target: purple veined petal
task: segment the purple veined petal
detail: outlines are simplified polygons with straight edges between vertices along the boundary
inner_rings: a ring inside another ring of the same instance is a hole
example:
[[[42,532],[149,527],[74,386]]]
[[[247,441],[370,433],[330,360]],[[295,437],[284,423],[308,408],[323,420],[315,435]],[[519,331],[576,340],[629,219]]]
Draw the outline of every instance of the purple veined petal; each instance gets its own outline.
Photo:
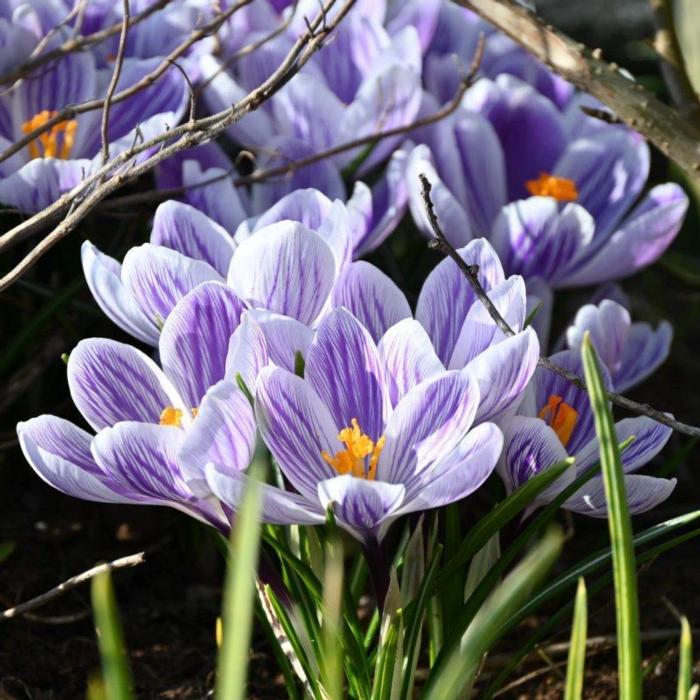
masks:
[[[456,372],[445,372],[416,386],[401,399],[387,421],[385,432],[386,441],[378,463],[377,478],[383,481],[404,483],[408,486],[425,471],[433,468],[456,448],[471,426],[479,403],[479,390],[477,382],[472,378]]]
[[[325,150],[342,141],[337,141],[338,126],[342,121],[345,106],[331,90],[314,76],[300,72],[292,78],[275,96],[271,103],[277,131],[291,136],[308,144],[316,153]]]
[[[498,327],[484,304],[477,300],[469,310],[457,340],[448,364],[447,369],[461,369],[488,348],[504,340],[505,336]],[[488,296],[496,309],[511,328],[518,332],[523,328],[526,316],[526,298],[525,283],[520,276],[515,275],[495,286],[488,292]]]
[[[245,470],[249,466],[254,454],[256,441],[256,426],[253,410],[247,398],[235,384],[227,381],[221,381],[210,389],[202,401],[196,417],[186,433],[178,454],[178,462],[182,470],[183,476],[189,487],[198,497],[205,498],[210,494],[205,475],[205,469],[208,463],[215,463],[219,471],[224,475]]]
[[[481,398],[476,418],[479,422],[491,420],[518,405],[536,369],[539,358],[539,343],[535,331],[529,328],[487,349],[466,365],[463,372],[475,378],[478,382]]]
[[[230,286],[253,307],[262,308],[295,318],[303,323],[310,324],[318,317],[328,298],[335,280],[335,262],[332,250],[318,234],[298,222],[282,221],[271,225],[258,231],[254,236],[242,242],[236,250],[232,259],[228,277]]]
[[[253,310],[248,312],[258,323],[263,332],[270,361],[279,367],[285,368],[291,372],[295,371],[296,358],[297,352],[306,358],[314,336],[313,330],[304,324],[293,318],[263,310]]]
[[[231,234],[235,232],[238,226],[247,218],[250,205],[244,193],[233,185],[230,165],[226,170],[219,167],[210,167],[205,169],[197,160],[185,160],[182,166],[182,173],[183,185],[187,202],[205,214]]]
[[[338,272],[352,260],[353,253],[352,236],[352,219],[345,205],[339,200],[334,200],[327,216],[318,228],[318,233],[326,242],[333,252],[336,263],[336,268]]]
[[[323,460],[322,451],[334,454],[341,445],[337,438],[338,429],[329,411],[308,382],[281,368],[267,367],[260,372],[256,386],[255,411],[258,428],[265,443],[294,488],[311,501],[316,501],[316,486],[319,481],[335,476],[335,471]]]
[[[422,52],[426,52],[433,38],[437,24],[439,12],[441,4],[440,0],[409,0],[405,2],[392,2],[387,9],[388,13],[386,24],[389,34],[394,35],[406,26],[415,26],[419,39]]]
[[[264,332],[250,311],[243,313],[240,324],[231,337],[229,343],[226,361],[225,379],[231,382],[236,382],[239,374],[250,391],[254,391],[258,374],[263,367],[267,366],[269,359],[267,344]]]
[[[448,456],[436,465],[434,469],[427,473],[422,473],[407,489],[405,502],[397,514],[402,514],[438,507],[461,500],[475,491],[486,481],[493,471],[503,447],[503,435],[498,427],[492,423],[484,423],[471,430]]]
[[[596,223],[596,234],[594,245],[603,243],[638,196],[645,184],[649,173],[649,148],[646,142],[639,134],[625,129],[613,128],[596,133],[593,138],[582,138],[570,143],[552,170],[554,175],[571,179],[575,182],[578,193],[577,202],[592,215]]]
[[[568,454],[554,430],[541,419],[527,416],[514,416],[504,420],[502,426],[505,442],[505,447],[497,469],[505,485],[507,492],[511,493],[534,477],[566,459]],[[568,469],[538,496],[534,505],[547,503],[554,498],[576,478],[577,470],[573,467]]]
[[[156,363],[136,348],[109,339],[92,338],[81,341],[70,354],[67,372],[69,388],[73,401],[88,423],[97,431],[123,421],[136,421],[157,424],[164,408],[170,406],[183,409],[183,423],[190,419],[184,414],[190,407],[184,405],[176,390]]]
[[[333,203],[324,193],[312,188],[307,188],[294,191],[285,196],[257,219],[253,227],[253,232],[275,223],[285,220],[297,221],[314,231],[318,230],[323,222],[330,213]]]
[[[370,200],[371,214],[366,220],[366,227],[360,237],[355,236],[353,257],[357,258],[375,249],[384,242],[395,229],[405,214],[408,203],[407,170],[408,158],[408,151],[404,148],[400,148],[393,153],[382,177],[371,191]]]
[[[526,400],[524,400],[519,412],[523,414],[536,416],[548,403],[550,396],[561,397],[563,403],[567,404],[577,412],[577,419],[570,440],[566,446],[569,454],[578,454],[580,449],[595,436],[594,419],[589,398],[586,392],[578,388],[562,377],[542,367],[538,367],[535,371],[532,384]],[[553,362],[583,378],[584,374],[580,353],[575,351],[567,350],[554,354],[548,358]],[[609,372],[604,364],[599,364],[605,390],[609,391],[613,388]]]
[[[345,143],[357,138],[408,125],[416,118],[421,102],[420,72],[405,64],[394,63],[365,80],[351,103],[343,113],[338,129],[337,143]],[[381,139],[374,147],[371,153],[363,163],[358,173],[362,175],[389,157],[403,138],[401,135]],[[346,153],[343,158],[345,163],[351,162],[362,151],[354,149]]]
[[[434,268],[427,278],[419,295],[415,316],[427,331],[442,362],[447,363],[451,356],[457,339],[469,310],[475,302],[475,296],[463,273],[452,259],[445,259]],[[467,263],[477,265],[479,281],[487,292],[505,280],[502,266],[491,245],[484,239],[476,239],[457,252]]]
[[[164,190],[183,187],[184,183],[183,179],[185,163],[192,160],[197,164],[199,172],[206,171],[211,168],[218,169],[223,172],[228,172],[231,167],[231,161],[221,147],[215,142],[209,142],[181,151],[165,160],[157,166],[155,172],[157,189]]]
[[[228,286],[215,282],[202,284],[190,292],[176,305],[166,321],[161,332],[159,347],[161,362],[164,370],[190,408],[196,408],[209,388],[225,377],[226,359],[231,337],[239,324],[245,305]]]
[[[267,484],[261,484],[262,494],[262,520],[267,523],[284,525],[291,524],[309,525],[320,524],[325,521],[325,515],[318,505],[317,497],[310,501],[304,497]],[[208,464],[206,470],[206,476],[209,487],[218,498],[235,512],[239,507],[243,499],[246,485],[250,482],[250,477],[241,472],[225,473],[220,472],[214,464]]]
[[[345,200],[346,194],[345,186],[338,166],[333,159],[323,159],[296,169],[283,178],[271,179],[253,186],[251,198],[251,213],[260,214],[271,207],[286,195],[298,189],[315,188],[327,195],[331,200],[338,199]],[[283,166],[292,161],[297,161],[314,155],[318,152],[308,143],[287,135],[279,135],[272,138],[265,145],[258,158],[257,167],[262,170]]]
[[[593,239],[595,227],[593,219],[583,208],[576,204],[569,204],[561,208],[558,202],[550,197],[531,197],[505,206],[494,223],[490,239],[506,270],[511,273],[542,277],[556,286],[567,279],[567,274],[575,260],[582,256]]]
[[[407,318],[392,326],[382,337],[378,345],[379,354],[385,369],[392,406],[395,406],[402,397],[415,386],[445,371],[444,366],[440,361],[425,330],[417,321]]]
[[[121,278],[121,264],[109,256],[102,253],[89,241],[84,241],[81,247],[81,259],[85,277],[93,297],[104,313],[121,328],[134,337],[154,347],[158,344],[159,331],[155,323],[147,318],[123,284]]]
[[[229,108],[245,97],[249,91],[236,82],[220,61],[210,55],[203,55],[200,60],[201,76],[206,86],[203,92],[203,98],[211,113],[216,113]],[[274,132],[272,120],[269,114],[263,109],[258,109],[248,114],[242,119],[235,123],[229,131],[233,137],[240,142],[252,146],[264,146],[272,136]]]
[[[647,323],[636,323],[632,324],[627,344],[622,357],[620,370],[613,377],[615,388],[619,393],[637,385],[653,373],[668,358],[673,335],[673,330],[671,324],[663,320],[655,330]]]
[[[590,304],[585,305],[578,310],[573,323],[566,331],[566,338],[568,347],[573,350],[580,351],[583,341],[584,335],[588,332],[601,361],[606,365],[613,377],[622,369],[622,359],[628,340],[631,328],[631,319],[628,310],[615,302],[605,299],[597,306]]]
[[[649,462],[661,451],[668,441],[672,433],[672,429],[644,416],[633,418],[624,419],[615,423],[615,428],[618,444],[620,444],[629,438],[634,437],[633,441],[624,451],[621,456],[623,468],[626,473],[635,472]],[[599,441],[594,437],[576,453],[576,467],[579,475],[584,473],[599,461]]]
[[[474,238],[467,213],[449,189],[443,182],[435,169],[430,152],[424,144],[413,149],[409,156],[407,165],[408,201],[412,216],[420,231],[428,238],[433,238],[434,234],[425,210],[420,175],[426,176],[431,185],[431,199],[440,227],[451,244],[458,248],[467,244]]]
[[[64,493],[82,499],[101,502],[122,502],[126,499],[107,486],[101,477],[102,473],[92,457],[90,450],[92,436],[66,420],[54,416],[45,415],[17,424],[18,437],[23,454],[34,470],[45,482]]]
[[[506,162],[506,174],[509,202],[527,196],[526,181],[537,178],[541,172],[551,172],[565,145],[565,137],[562,115],[550,100],[540,94],[530,86],[510,75],[499,75],[495,81],[482,79],[467,91],[463,100],[463,106],[481,114],[489,120],[498,135]]]
[[[35,158],[15,172],[0,180],[0,202],[24,212],[31,213],[41,211],[79,184],[90,170],[91,164],[89,160],[65,160],[49,158]]]
[[[346,202],[346,206],[350,220],[350,229],[352,233],[353,246],[356,258],[362,255],[358,251],[361,244],[367,235],[372,226],[373,218],[373,194],[371,189],[363,182],[358,180],[354,184],[352,193],[350,197]]]
[[[122,279],[125,286],[145,315],[159,326],[163,324],[177,303],[189,292],[204,282],[222,280],[221,276],[208,264],[200,260],[193,260],[172,249],[147,243],[130,249],[124,259],[122,266]]]
[[[88,51],[67,54],[46,67],[39,68],[32,75],[21,81],[12,90],[13,110],[15,117],[15,137],[21,137],[22,123],[30,120],[36,115],[45,110],[58,111],[70,104],[79,104],[96,96],[97,86],[97,74],[93,55]],[[76,142],[88,135],[76,133]]]
[[[404,294],[387,275],[366,261],[357,261],[347,266],[334,287],[332,297],[332,307],[343,307],[349,310],[367,329],[374,340],[378,340],[392,326],[402,320],[411,317],[411,310]]]
[[[150,241],[152,244],[173,249],[189,258],[206,262],[218,272],[222,277],[226,276],[235,247],[232,237],[225,229],[200,211],[188,204],[171,200],[165,202],[158,207],[155,214]]]
[[[321,323],[306,357],[305,378],[329,410],[339,431],[351,425],[353,419],[357,420],[363,433],[376,443],[384,431],[385,420],[390,408],[390,401],[383,371],[376,346],[367,330],[351,313],[342,308],[335,308]],[[338,449],[331,449],[329,453],[334,454]],[[340,447],[337,439],[334,447]]]
[[[435,161],[445,183],[467,212],[475,237],[487,235],[499,211],[507,202],[505,158],[499,139],[492,125],[481,115],[460,109],[451,122],[435,132],[435,138],[431,139]]]
[[[371,481],[347,475],[342,475],[318,483],[318,498],[324,511],[332,506],[337,521],[356,537],[361,540],[368,536],[381,536],[382,525],[398,511],[405,498],[405,487],[401,484],[395,484],[378,481]]]
[[[529,326],[533,328],[536,332],[540,343],[540,347],[544,349],[549,347],[549,341],[554,301],[552,289],[546,281],[539,277],[531,277],[527,283],[527,297],[526,318],[531,319]]]
[[[680,229],[688,206],[688,198],[680,187],[673,183],[655,186],[642,201],[621,224],[619,229],[612,234],[600,251],[586,261],[579,264],[559,286],[563,287],[582,286],[625,277],[652,263],[668,248]]]
[[[676,484],[676,479],[666,479],[642,475],[627,475],[625,479],[625,486],[629,511],[633,515],[645,512],[665,501],[672,493]],[[607,509],[603,479],[596,477],[591,480],[564,503],[563,507],[574,512],[591,517],[602,518],[607,517]]]

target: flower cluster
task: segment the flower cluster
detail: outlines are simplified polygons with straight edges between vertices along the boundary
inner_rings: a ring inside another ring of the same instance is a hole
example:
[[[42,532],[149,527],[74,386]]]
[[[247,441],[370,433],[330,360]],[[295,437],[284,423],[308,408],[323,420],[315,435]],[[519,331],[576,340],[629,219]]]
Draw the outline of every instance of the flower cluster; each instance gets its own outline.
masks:
[[[381,539],[395,518],[462,500],[497,472],[509,492],[571,454],[576,464],[539,497],[544,504],[596,464],[598,450],[587,394],[536,364],[548,352],[554,291],[618,280],[655,261],[673,241],[683,221],[688,199],[675,183],[646,188],[650,150],[643,139],[625,126],[597,121],[579,108],[592,102],[475,17],[447,1],[357,2],[324,48],[262,106],[231,125],[220,144],[207,144],[163,162],[156,173],[156,186],[182,192],[156,209],[149,242],[131,248],[120,263],[86,240],[81,251],[85,277],[96,302],[111,320],[148,349],[99,338],[84,339],[68,356],[70,395],[92,432],[54,416],[43,415],[18,425],[24,455],[42,479],[63,492],[89,500],[174,506],[225,532],[238,506],[260,440],[280,474],[278,485],[264,484],[263,517],[270,523],[320,524],[331,506],[339,523],[360,540]],[[258,0],[244,5],[153,82],[148,77],[189,34],[212,19],[213,8],[199,0],[176,0],[132,28],[116,92],[148,82],[111,106],[107,147],[113,155],[180,122],[193,89],[210,114],[231,105],[263,82],[286,56],[314,3]],[[22,211],[40,211],[103,165],[98,110],[74,110],[76,116],[56,121],[66,108],[105,98],[119,36],[44,64],[0,95],[0,149],[52,124],[0,164],[0,201]],[[585,332],[593,339],[609,389],[626,390],[649,376],[668,356],[672,328],[633,322],[624,299],[597,296],[571,319],[551,358],[581,375],[579,351]],[[429,177],[438,223],[515,334],[505,335],[453,259],[443,260],[427,275],[413,309],[402,284],[362,257],[378,248],[401,225],[431,235],[418,175]],[[114,3],[98,2],[77,15],[61,0],[45,0],[0,7],[0,71],[9,73],[29,57],[53,49],[74,32],[91,34],[121,21]],[[667,498],[676,482],[635,473],[662,449],[671,431],[645,417],[619,421],[618,438],[636,437],[623,455],[630,509],[641,513]],[[417,129],[412,123],[438,111],[456,94],[482,34],[486,43],[477,79],[451,114]],[[601,478],[593,477],[563,504],[570,510],[594,516],[606,515]],[[240,188],[232,154],[251,153],[258,172],[310,158],[281,177],[259,178]],[[391,130],[392,135],[358,147],[352,141]],[[153,3],[131,2],[133,15]]]

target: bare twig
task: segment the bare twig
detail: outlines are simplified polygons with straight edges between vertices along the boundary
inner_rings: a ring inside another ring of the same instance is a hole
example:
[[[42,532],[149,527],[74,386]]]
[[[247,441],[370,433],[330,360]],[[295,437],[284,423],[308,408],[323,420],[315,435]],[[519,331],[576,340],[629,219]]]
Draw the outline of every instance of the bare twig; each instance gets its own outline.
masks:
[[[469,8],[503,31],[557,73],[605,104],[627,124],[647,137],[657,148],[680,166],[694,180],[700,179],[700,127],[684,118],[674,109],[661,102],[639,84],[631,80],[614,64],[601,60],[599,50],[593,51],[545,23],[534,14],[512,0],[454,0],[459,4]]]
[[[445,236],[438,221],[430,195],[431,185],[426,176],[421,173],[420,178],[422,190],[422,197],[428,218],[435,237],[429,242],[429,246],[452,259],[466,278],[475,295],[484,306],[500,330],[507,336],[514,336],[515,332],[500,313],[485,291],[478,278],[478,266],[468,264],[462,258]],[[683,423],[650,406],[633,401],[615,392],[608,392],[608,397],[613,404],[637,414],[646,416],[681,433],[695,437],[700,436],[700,428]],[[586,385],[583,378],[545,357],[539,357],[538,365],[560,376],[581,390],[586,391]]]
[[[102,573],[119,569],[137,566],[145,562],[146,552],[141,552],[129,556],[117,559],[111,562],[101,564],[68,579],[54,588],[32,599],[0,613],[0,621],[6,620],[20,616],[27,612],[43,606]]]
[[[256,109],[286,84],[323,44],[325,40],[350,10],[356,0],[346,0],[324,30],[316,29],[325,15],[326,9],[334,4],[335,0],[329,0],[312,24],[313,36],[308,32],[300,36],[275,72],[259,86],[234,105],[214,115],[181,125],[141,143],[120,154],[43,211],[15,227],[0,238],[0,248],[43,227],[50,218],[68,211],[66,217],[28,254],[8,273],[0,281],[0,292],[22,276],[43,254],[64,237],[104,198],[164,160],[181,151],[211,140],[244,115]],[[114,172],[119,166],[131,162],[134,156],[158,146],[163,147],[126,172],[118,172],[102,183],[104,172]]]
[[[0,84],[5,84],[13,82],[29,75],[39,67],[94,44],[99,43],[121,32],[123,23],[120,21],[107,28],[85,36],[74,37],[64,42],[59,46],[45,53],[34,55],[30,59],[19,66],[0,76]],[[129,29],[170,4],[174,0],[158,0],[147,7],[140,13],[132,17],[129,22]]]
[[[109,160],[110,155],[109,150],[109,117],[111,104],[121,73],[124,60],[126,43],[128,31],[130,14],[129,0],[123,0],[123,13],[122,26],[114,68],[112,74],[105,98],[101,122],[102,152],[102,165],[104,166]]]
[[[672,7],[669,0],[650,0],[652,12],[656,29],[653,45],[660,58],[661,71],[673,102],[686,118],[697,121],[700,116],[700,105],[685,68],[685,64],[673,23]]]

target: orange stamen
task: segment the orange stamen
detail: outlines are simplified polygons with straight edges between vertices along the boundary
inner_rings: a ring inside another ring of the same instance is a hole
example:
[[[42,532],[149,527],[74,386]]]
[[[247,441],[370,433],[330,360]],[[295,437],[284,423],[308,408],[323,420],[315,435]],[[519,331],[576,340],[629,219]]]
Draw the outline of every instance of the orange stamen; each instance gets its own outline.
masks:
[[[562,401],[562,397],[557,395],[551,395],[548,400],[547,404],[542,408],[538,416],[553,428],[565,448],[570,440],[578,419],[578,412],[569,405]]]
[[[549,196],[561,201],[574,201],[578,199],[578,193],[575,182],[570,179],[555,176],[545,172],[541,172],[538,179],[526,181],[525,185],[528,191],[534,196]]]
[[[49,129],[38,136],[28,144],[28,151],[32,159],[43,157],[65,159],[69,158],[74,144],[77,128],[77,120],[67,120],[56,123]],[[22,130],[24,134],[28,134],[41,127],[54,118],[57,112],[44,110],[22,124]]]
[[[180,427],[182,422],[183,410],[170,406],[168,406],[162,410],[159,420],[159,424],[176,427]],[[195,418],[198,414],[200,408],[192,408],[191,411],[192,417]]]
[[[339,451],[333,456],[324,450],[321,454],[323,459],[340,474],[350,474],[356,477],[371,480],[375,480],[378,461],[386,440],[384,436],[380,437],[375,443],[365,434],[361,431],[357,419],[352,418],[351,427],[347,427],[340,431],[337,439],[345,445],[345,449]],[[366,465],[366,457],[370,457],[369,465]]]

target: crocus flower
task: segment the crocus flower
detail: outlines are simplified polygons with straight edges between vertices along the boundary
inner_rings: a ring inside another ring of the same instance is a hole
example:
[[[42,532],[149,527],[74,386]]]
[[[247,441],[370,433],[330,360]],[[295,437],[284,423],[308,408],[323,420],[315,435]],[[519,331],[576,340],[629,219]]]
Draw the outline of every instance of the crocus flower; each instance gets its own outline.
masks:
[[[222,284],[203,285],[186,296],[165,323],[158,348],[163,368],[134,347],[111,340],[94,338],[81,341],[68,359],[68,381],[73,401],[95,435],[59,417],[44,415],[19,424],[17,428],[22,451],[39,476],[51,485],[69,495],[93,501],[165,505],[172,506],[224,530],[229,526],[224,509],[206,486],[203,469],[206,463],[214,460],[224,470],[246,470],[255,448],[255,422],[250,404],[234,382],[225,380],[228,343],[244,309],[231,290]]]
[[[574,465],[539,497],[539,504],[549,502],[570,483],[596,465],[599,459],[599,444],[595,435],[594,418],[587,393],[577,388],[561,377],[543,368],[538,368],[516,415],[502,421],[501,426],[505,436],[505,445],[498,469],[509,492],[570,455],[575,457]],[[621,453],[630,512],[634,514],[646,511],[667,499],[675,487],[676,479],[667,479],[635,474],[663,448],[672,433],[671,429],[645,417],[623,419],[615,424],[617,437],[620,444],[632,435],[635,440]],[[605,517],[607,512],[602,476],[595,476],[563,503],[563,508],[594,517]],[[566,350],[550,358],[559,365],[582,376],[583,372],[579,351]],[[608,370],[601,366],[606,388],[610,389],[612,384]]]
[[[492,241],[508,272],[541,277],[555,287],[588,285],[626,276],[656,260],[670,244],[680,228],[687,206],[687,196],[673,183],[654,186],[631,211],[647,180],[649,165],[648,147],[641,136],[622,126],[604,124],[582,114],[576,99],[564,113],[535,89],[511,76],[501,75],[494,81],[483,79],[467,91],[461,109],[425,132],[426,144],[415,149],[408,161],[409,203],[418,226],[429,233],[417,175],[425,172],[432,182],[437,215],[453,245],[462,246],[474,236],[486,236]]]
[[[246,115],[228,130],[229,136],[258,155],[257,165],[264,169],[307,157],[357,138],[411,123],[419,110],[421,95],[420,81],[421,51],[415,27],[407,26],[394,36],[390,36],[381,24],[363,12],[350,12],[337,29],[333,40],[260,109]],[[226,109],[265,80],[279,64],[296,37],[296,28],[290,30],[267,42],[259,49],[226,66],[212,56],[204,56],[200,62],[205,82],[204,98],[211,111]],[[346,192],[340,171],[364,154],[362,148],[356,148],[293,171],[287,176],[256,186],[253,190],[255,211],[260,212],[277,202],[282,195],[295,189],[314,186],[332,198],[345,199]],[[364,171],[387,160],[402,139],[398,136],[378,142],[363,162]],[[225,60],[228,50],[224,42],[221,58]],[[248,38],[253,42],[259,36],[252,34]]]
[[[597,305],[588,304],[579,309],[573,323],[566,331],[566,340],[568,347],[575,351],[579,351],[586,332],[590,333],[591,340],[601,360],[609,370],[614,389],[620,393],[637,385],[654,372],[668,357],[673,334],[671,324],[663,320],[655,330],[649,323],[632,322],[629,311],[622,305],[607,298]]]
[[[322,523],[325,510],[332,506],[338,523],[359,539],[381,539],[392,521],[403,514],[444,505],[464,498],[480,486],[491,473],[503,445],[499,429],[490,422],[471,428],[480,401],[477,381],[459,372],[444,372],[409,389],[394,407],[379,351],[366,329],[345,309],[335,309],[321,323],[306,357],[304,378],[280,368],[267,367],[258,375],[255,408],[260,434],[295,492],[264,485],[263,520],[274,523]],[[215,462],[205,468],[209,486],[223,502],[236,511],[246,477],[242,472],[225,471]]]
[[[101,110],[94,110],[56,124],[14,155],[0,164],[0,201],[24,211],[34,212],[45,208],[88,176],[102,165],[100,129]],[[43,125],[64,107],[104,96],[112,68],[97,70],[94,56],[89,52],[76,52],[38,68],[34,74],[16,83],[0,97],[0,150],[5,149],[35,129]],[[171,67],[154,85],[111,107],[109,127],[110,153],[112,157],[130,148],[134,142],[137,127],[142,139],[148,139],[177,124],[188,100],[187,84],[177,69]],[[138,60],[129,59],[124,61],[117,89],[121,90],[137,82],[159,64],[159,59]]]
[[[478,266],[479,280],[493,302],[516,334],[506,338],[476,296],[454,261],[445,258],[428,276],[419,295],[414,319],[405,296],[387,276],[364,261],[354,262],[346,268],[333,293],[331,305],[346,307],[362,322],[387,356],[400,362],[399,368],[411,367],[415,376],[426,378],[442,370],[460,370],[477,379],[481,397],[477,417],[484,421],[514,408],[531,378],[539,356],[539,344],[534,330],[524,328],[527,303],[525,285],[519,276],[506,277],[497,255],[487,241],[479,238],[458,251],[467,264]],[[396,376],[393,396],[400,397],[407,379]]]

